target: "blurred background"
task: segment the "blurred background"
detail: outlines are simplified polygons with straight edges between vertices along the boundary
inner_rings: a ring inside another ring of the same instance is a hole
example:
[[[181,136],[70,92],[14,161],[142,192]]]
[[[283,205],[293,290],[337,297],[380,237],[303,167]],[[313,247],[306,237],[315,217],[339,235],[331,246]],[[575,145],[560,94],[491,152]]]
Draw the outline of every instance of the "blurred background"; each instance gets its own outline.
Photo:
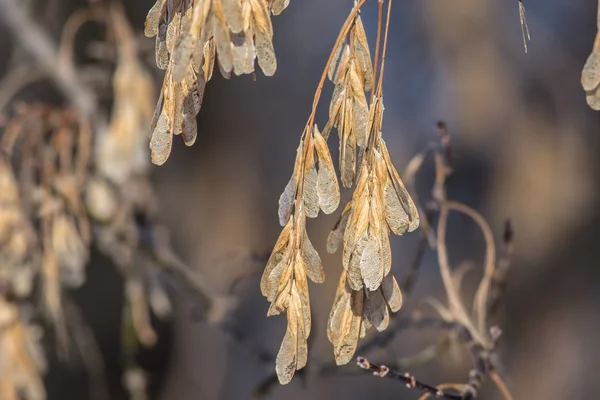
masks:
[[[397,170],[402,171],[412,156],[436,139],[435,122],[447,121],[452,142],[454,173],[448,181],[448,197],[481,210],[499,239],[507,217],[513,221],[515,253],[502,306],[493,322],[503,329],[499,353],[505,378],[516,399],[591,399],[600,397],[600,384],[593,375],[600,367],[600,347],[595,343],[600,322],[600,245],[600,208],[598,204],[600,172],[600,114],[588,108],[579,78],[595,37],[597,4],[590,0],[525,0],[531,41],[525,54],[516,0],[423,0],[394,2],[384,84],[385,99],[384,135]],[[352,0],[294,0],[281,16],[273,18],[278,68],[274,78],[242,76],[225,81],[217,72],[208,85],[198,120],[199,137],[190,149],[177,138],[167,164],[151,168],[162,221],[170,230],[176,251],[189,266],[201,273],[215,290],[225,292],[238,275],[251,275],[235,286],[240,300],[229,322],[250,345],[275,356],[285,331],[285,318],[265,318],[269,303],[261,296],[258,284],[262,267],[242,256],[250,252],[269,253],[279,234],[276,203],[291,174],[297,148],[318,80],[339,30],[353,4]],[[138,361],[149,374],[151,399],[250,399],[257,386],[274,371],[274,367],[195,316],[195,298],[174,291],[175,317],[169,322],[155,322],[161,337],[156,347],[139,352]],[[104,358],[111,399],[127,398],[121,384],[123,367],[119,348],[123,282],[109,261],[94,252],[85,286],[73,293],[97,339]],[[274,385],[264,399],[417,399],[419,394],[392,380],[379,380],[365,374],[296,377],[288,386]],[[332,348],[325,335],[325,327],[341,268],[340,255],[325,252],[326,238],[340,211],[308,222],[309,233],[324,262],[326,283],[310,286],[313,325],[308,366],[333,361]],[[477,268],[465,277],[466,297],[471,295],[480,278],[484,244],[480,231],[468,218],[450,216],[448,240],[451,264],[473,259]],[[471,363],[468,353],[458,349],[410,371],[427,383],[465,382]],[[88,399],[85,369],[55,365],[46,376],[49,399]],[[37,19],[58,42],[62,25],[71,12],[88,4],[83,0],[30,1]],[[391,346],[368,355],[373,362],[386,363],[414,353],[436,340],[436,332],[405,332],[397,335]],[[414,294],[404,307],[413,308],[428,295],[445,301],[435,253],[427,250]],[[393,272],[400,278],[411,262],[418,240],[417,233],[392,238]],[[124,4],[133,27],[140,35],[151,0],[127,0]],[[33,84],[17,96],[21,100],[58,101],[50,84]],[[433,163],[429,159],[417,177],[418,195],[427,199],[434,177]],[[362,14],[368,37],[375,42],[377,2],[366,1]],[[154,64],[153,39],[141,39],[147,66],[160,86],[162,74]],[[9,32],[0,27],[0,50],[5,56],[16,50]],[[317,120],[324,126],[332,86],[327,82]],[[492,382],[484,383],[481,399],[501,398]],[[78,41],[94,36],[94,26],[84,29]],[[8,57],[1,57],[0,76],[8,71]],[[333,159],[337,158],[337,138],[331,138]],[[342,201],[349,199],[350,191],[343,191]]]

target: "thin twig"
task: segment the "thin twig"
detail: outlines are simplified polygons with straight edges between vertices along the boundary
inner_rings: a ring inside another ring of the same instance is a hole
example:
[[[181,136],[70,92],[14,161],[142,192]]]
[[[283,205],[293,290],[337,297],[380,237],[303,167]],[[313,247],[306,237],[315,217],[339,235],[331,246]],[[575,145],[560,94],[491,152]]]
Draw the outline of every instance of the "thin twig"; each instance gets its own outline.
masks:
[[[464,204],[453,201],[447,201],[447,205],[448,209],[458,211],[468,216],[476,222],[483,234],[486,244],[486,249],[484,269],[484,274],[476,292],[474,304],[474,311],[476,319],[477,329],[481,332],[485,331],[487,326],[487,308],[490,285],[494,275],[495,269],[496,252],[494,239],[492,231],[484,217],[474,209]]]
[[[378,18],[377,31],[375,53],[374,57],[373,74],[373,85],[377,80],[377,73],[380,45],[382,27],[383,7],[383,0],[378,0]],[[375,94],[375,88],[373,87],[371,91],[370,102],[372,104]]]
[[[437,398],[455,400],[463,400],[466,398],[461,394],[454,394],[448,393],[431,385],[425,383],[418,380],[412,375],[409,373],[404,373],[394,372],[384,365],[380,366],[369,362],[366,358],[358,357],[357,359],[357,363],[361,368],[369,370],[373,372],[373,375],[380,377],[393,379],[404,383],[409,388],[418,390],[429,393]]]

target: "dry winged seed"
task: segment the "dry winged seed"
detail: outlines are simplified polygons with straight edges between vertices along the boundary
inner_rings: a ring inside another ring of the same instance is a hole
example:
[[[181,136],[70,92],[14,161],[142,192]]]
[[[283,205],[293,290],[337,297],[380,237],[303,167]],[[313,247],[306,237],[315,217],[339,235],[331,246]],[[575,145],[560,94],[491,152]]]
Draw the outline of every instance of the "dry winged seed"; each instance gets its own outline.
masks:
[[[317,190],[320,208],[322,209],[325,214],[330,214],[337,209],[340,199],[340,192],[333,163],[326,142],[319,132],[317,127],[315,126],[314,133],[315,147],[317,151],[319,167],[317,181]]]
[[[178,37],[176,46],[172,57],[173,61],[173,80],[176,82],[181,82],[188,76],[188,72],[193,52],[196,46],[196,42],[197,38],[188,33]]]
[[[354,40],[354,53],[362,74],[364,84],[362,85],[365,92],[370,92],[373,88],[373,69],[369,49],[368,42],[360,16],[356,18],[353,30]]]
[[[226,25],[218,20],[213,18],[213,28],[214,38],[216,46],[217,56],[219,66],[222,70],[222,74],[227,78],[233,67],[233,51],[231,41],[231,37],[229,29]]]
[[[361,290],[363,287],[363,278],[361,268],[361,258],[368,240],[367,234],[365,232],[358,240],[355,246],[348,264],[348,274],[347,279],[350,286],[353,290]],[[345,246],[344,250],[347,248]]]
[[[182,135],[184,142],[185,146],[190,146],[194,144],[196,140],[197,136],[197,124],[196,117],[197,113],[195,109],[193,93],[190,91],[183,101],[183,120]]]
[[[387,148],[383,139],[380,137],[380,148],[388,170],[389,176],[397,197],[404,212],[408,219],[409,224],[407,230],[410,232],[414,231],[419,225],[419,216],[415,204],[404,186],[396,170],[391,162]],[[392,226],[389,227],[396,233],[392,227]],[[386,195],[386,203],[387,199],[388,195]]]
[[[161,11],[166,0],[157,0],[153,7],[149,11],[146,18],[145,22],[145,26],[144,33],[146,37],[153,37],[157,35]]]
[[[301,335],[299,331],[299,320],[296,308],[297,304],[293,294],[290,299],[289,306],[287,312],[287,320],[288,322],[286,332],[276,359],[276,371],[280,384],[286,384],[290,382],[299,364],[298,345]]]
[[[172,145],[172,133],[169,128],[169,119],[163,110],[158,119],[156,126],[151,135],[150,146],[152,162],[157,165],[161,165],[165,163],[169,156]]]
[[[302,259],[305,265],[306,270],[306,274],[313,282],[318,283],[322,283],[324,280],[324,273],[320,257],[316,250],[314,248],[305,230],[302,245]]]
[[[240,0],[221,0],[222,9],[226,20],[229,27],[233,33],[238,33],[242,31],[243,27],[242,9],[241,8]]]
[[[350,295],[351,293],[346,282],[346,271],[342,270],[336,291],[332,307],[330,313],[327,325],[327,334],[328,338],[331,343],[336,343],[339,331],[339,327],[343,310],[350,307]]]
[[[300,300],[301,307],[299,309],[303,324],[305,338],[309,337],[311,326],[310,301],[309,300],[308,284],[303,262],[296,262],[294,266],[294,282],[296,291]]]
[[[260,28],[255,29],[255,42],[256,54],[258,59],[258,63],[265,76],[272,76],[276,73],[277,65],[276,57],[272,41],[272,36],[270,36]]]
[[[586,95],[586,101],[587,103],[593,110],[600,111],[600,90],[596,90]]]
[[[340,327],[338,339],[334,346],[334,355],[337,365],[343,365],[348,363],[352,358],[356,350],[358,339],[360,335],[364,293],[362,290],[357,292],[351,292],[350,301],[350,306],[345,309]]]
[[[317,189],[317,181],[318,177],[315,163],[314,148],[313,142],[311,141],[305,161],[304,172],[304,180],[302,190],[302,198],[304,203],[305,213],[307,217],[316,218],[319,211],[319,199]]]
[[[273,15],[279,15],[284,9],[288,7],[290,0],[272,0],[271,9]]]
[[[383,278],[383,265],[382,261],[381,248],[377,239],[374,235],[370,235],[366,242],[360,258],[360,269],[363,281],[367,289],[373,291],[379,288],[380,285]]]
[[[295,176],[292,176],[280,197],[279,202],[279,208],[278,212],[280,225],[283,226],[288,222],[292,213],[297,186]]]
[[[204,56],[204,63],[202,68],[203,70],[204,78],[207,83],[211,78],[214,70],[215,59],[216,55],[216,46],[214,38],[210,38],[204,46],[203,50]]]
[[[409,221],[408,216],[402,206],[395,190],[390,180],[385,185],[385,198],[384,196],[385,214],[386,220],[391,230],[397,235],[402,235],[409,228]]]
[[[387,306],[380,289],[373,292],[366,291],[366,300],[364,310],[365,316],[376,329],[380,332],[386,329],[389,324],[389,314]]]
[[[385,224],[383,224],[380,234],[380,239],[379,237],[381,248],[381,252],[383,268],[383,274],[388,275],[391,269],[392,262],[391,255],[391,249],[389,239],[389,230]]]
[[[272,292],[277,289],[280,281],[276,276],[273,280],[272,274],[273,270],[281,264],[288,265],[291,256],[291,252],[289,248],[290,234],[293,223],[293,216],[284,227],[275,245],[272,253],[268,261],[260,283],[261,293],[271,301],[275,294]],[[280,271],[278,275],[282,275]]]
[[[402,294],[400,289],[392,273],[388,273],[384,278],[382,284],[382,290],[385,298],[392,312],[397,312],[401,308],[402,304]]]
[[[352,210],[351,200],[346,206],[339,219],[333,229],[330,233],[327,240],[327,251],[330,253],[335,253],[341,244],[348,220]]]
[[[600,84],[600,55],[597,51],[593,51],[588,58],[585,64],[582,72],[581,81],[584,90],[589,92],[597,88]]]
[[[244,74],[249,74],[254,72],[254,48],[253,44],[250,39],[244,36],[244,33],[240,33],[242,42],[243,41],[241,45],[237,45],[233,47],[233,68],[234,74],[238,76]]]
[[[362,147],[366,147],[366,140],[368,135],[369,123],[369,109],[365,95],[363,84],[360,79],[354,64],[350,68],[349,78],[350,76],[350,84],[353,94],[353,113],[354,133],[358,145]]]

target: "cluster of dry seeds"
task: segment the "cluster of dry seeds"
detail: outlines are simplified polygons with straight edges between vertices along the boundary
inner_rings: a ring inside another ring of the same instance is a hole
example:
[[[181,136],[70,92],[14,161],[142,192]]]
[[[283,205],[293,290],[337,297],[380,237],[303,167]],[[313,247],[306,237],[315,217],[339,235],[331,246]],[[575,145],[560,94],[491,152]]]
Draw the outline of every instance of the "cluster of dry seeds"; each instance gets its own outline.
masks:
[[[327,246],[329,252],[335,252],[342,243],[343,249],[342,261],[344,267],[330,314],[328,325],[328,337],[334,347],[334,356],[338,365],[347,364],[355,353],[358,337],[364,337],[367,328],[373,326],[379,331],[385,330],[389,322],[388,306],[392,312],[398,311],[402,304],[402,296],[398,285],[391,272],[392,263],[389,236],[390,230],[398,235],[415,230],[419,224],[417,209],[392,163],[385,143],[381,137],[383,106],[380,97],[375,97],[370,106],[369,139],[359,171],[358,179],[352,198],[346,206],[339,221],[329,236]]]
[[[280,199],[279,218],[283,229],[268,262],[261,281],[261,292],[272,303],[267,316],[276,315],[286,310],[288,325],[287,330],[276,361],[277,374],[282,383],[288,383],[292,378],[296,370],[304,368],[307,358],[307,339],[310,333],[311,321],[307,277],[316,283],[323,283],[324,273],[320,258],[313,246],[306,232],[306,217],[316,218],[320,210],[328,214],[333,212],[339,204],[340,194],[333,164],[327,145],[316,125],[312,127],[307,125],[297,153],[293,174]]]
[[[595,110],[600,110],[600,2],[599,0],[597,23],[598,32],[595,39],[592,51],[585,64],[582,71],[581,82],[586,94],[586,101],[591,108]]]
[[[224,77],[229,78],[232,72],[237,75],[254,73],[255,58],[264,74],[270,76],[275,73],[277,65],[272,41],[273,31],[270,14],[280,14],[289,5],[289,0],[158,0],[149,12],[146,20],[145,33],[147,37],[156,37],[156,60],[158,67],[166,71],[162,88],[151,130],[150,148],[153,163],[160,165],[166,161],[171,151],[173,134],[182,136],[186,145],[190,146],[195,142],[197,134],[196,117],[200,109],[206,83],[211,79],[215,62]]]
[[[114,109],[105,131],[99,131],[93,142],[91,125],[73,110],[53,108],[41,105],[18,105],[3,130],[0,142],[0,285],[0,399],[18,399],[17,392],[24,394],[28,400],[43,400],[45,396],[41,375],[45,369],[38,352],[34,350],[40,335],[24,316],[23,305],[36,300],[32,288],[39,282],[42,307],[46,318],[54,329],[61,355],[68,354],[73,335],[68,319],[64,289],[81,286],[86,280],[85,270],[91,246],[101,249],[120,268],[124,276],[130,319],[138,341],[144,345],[152,345],[157,339],[150,322],[150,308],[159,317],[167,315],[171,309],[169,300],[158,278],[160,267],[156,255],[160,240],[154,235],[159,228],[155,220],[154,196],[149,179],[149,153],[147,143],[147,124],[152,115],[155,89],[151,78],[139,62],[133,33],[120,6],[109,7],[105,20],[118,44],[116,66],[113,81]]]
[[[329,119],[322,135],[314,124],[314,109],[320,94],[318,89],[312,113],[302,135],[292,176],[279,200],[279,218],[283,229],[264,272],[261,282],[261,292],[272,303],[267,316],[286,311],[288,327],[276,360],[276,371],[280,382],[286,385],[292,378],[295,371],[305,366],[307,359],[307,339],[310,329],[310,312],[307,276],[317,284],[325,280],[320,258],[306,234],[306,217],[316,218],[320,209],[329,215],[339,206],[340,194],[334,168],[326,142],[332,128],[337,128],[340,140],[340,155],[339,166],[342,184],[351,188],[358,173],[355,191],[329,238],[327,245],[328,251],[335,252],[339,246],[343,246],[343,271],[330,315],[327,330],[329,340],[333,343],[335,359],[338,364],[346,364],[354,354],[359,336],[363,337],[367,328],[374,325],[380,332],[386,328],[389,320],[388,306],[394,313],[401,307],[402,299],[399,287],[391,273],[390,230],[399,235],[417,228],[419,223],[417,210],[391,162],[385,143],[381,137],[383,110],[380,90],[368,106],[365,92],[374,90],[374,74],[366,36],[358,11],[362,3],[355,6],[341,32],[325,72],[335,86],[330,106]]]

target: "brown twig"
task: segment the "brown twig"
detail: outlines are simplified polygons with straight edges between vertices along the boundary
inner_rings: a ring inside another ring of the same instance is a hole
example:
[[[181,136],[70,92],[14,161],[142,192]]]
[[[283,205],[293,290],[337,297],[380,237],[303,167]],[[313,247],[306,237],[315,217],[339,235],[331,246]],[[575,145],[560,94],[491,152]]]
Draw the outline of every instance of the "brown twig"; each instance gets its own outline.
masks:
[[[405,373],[394,372],[384,365],[377,365],[369,362],[366,358],[358,357],[357,360],[357,364],[362,368],[372,371],[374,376],[396,380],[404,383],[408,388],[423,391],[435,396],[436,398],[454,400],[463,400],[468,399],[461,394],[452,394],[444,391],[433,386],[417,380],[414,376],[407,372]]]

